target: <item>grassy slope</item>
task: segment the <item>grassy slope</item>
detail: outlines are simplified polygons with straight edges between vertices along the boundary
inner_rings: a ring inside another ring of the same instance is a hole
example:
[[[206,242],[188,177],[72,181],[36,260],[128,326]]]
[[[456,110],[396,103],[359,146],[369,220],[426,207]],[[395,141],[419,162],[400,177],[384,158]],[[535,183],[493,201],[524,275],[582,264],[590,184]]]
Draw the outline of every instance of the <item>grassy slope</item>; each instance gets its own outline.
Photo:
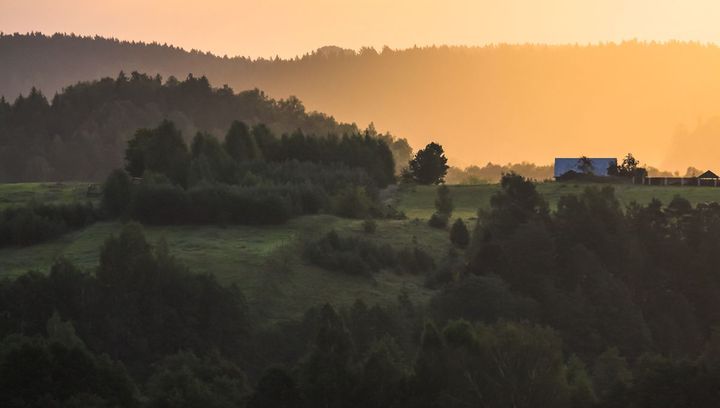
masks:
[[[227,227],[195,226],[145,227],[146,234],[151,241],[165,240],[173,254],[193,272],[214,274],[222,283],[239,285],[259,318],[277,320],[299,317],[308,307],[328,302],[347,305],[362,297],[368,304],[393,302],[404,289],[418,302],[426,301],[431,293],[422,286],[424,278],[420,276],[400,275],[390,272],[383,272],[370,279],[326,271],[308,264],[300,256],[301,242],[333,228],[346,234],[361,234],[361,221],[343,219],[326,215],[300,217],[283,226],[258,227],[238,226]],[[63,256],[85,268],[94,268],[97,264],[99,247],[108,236],[121,230],[121,223],[105,222],[96,224],[53,241],[29,247],[0,249],[0,276],[13,277],[30,270],[46,272],[56,257]],[[418,244],[434,253],[438,259],[448,247],[445,231],[430,230],[425,224],[411,221],[388,221],[380,223],[374,239],[400,247],[410,244],[414,235]]]
[[[433,292],[422,287],[423,277],[396,274],[389,272],[379,274],[373,279],[354,277],[323,270],[305,263],[300,256],[301,243],[332,228],[346,234],[361,234],[361,221],[344,219],[326,215],[300,217],[285,225],[262,227],[234,226],[230,227],[192,226],[146,227],[146,233],[153,242],[163,238],[175,256],[194,272],[213,273],[223,283],[234,283],[240,287],[259,317],[274,320],[298,317],[310,306],[329,301],[338,304],[348,304],[360,297],[370,304],[393,302],[401,291],[406,290],[418,302],[426,301]],[[0,276],[11,277],[32,269],[45,273],[56,257],[63,256],[86,268],[92,268],[97,264],[98,250],[105,238],[120,230],[120,223],[106,222],[96,224],[53,241],[29,247],[0,249]],[[416,187],[402,190],[396,195],[397,204],[408,216],[408,220],[388,220],[379,222],[377,232],[371,236],[374,240],[389,243],[398,248],[409,245],[415,240],[422,247],[430,251],[438,261],[449,248],[447,232],[429,228],[424,222],[434,210],[435,187]],[[0,208],[28,202],[69,202],[85,199],[86,184],[66,183],[61,186],[53,184],[22,184],[0,185]],[[655,196],[666,203],[677,193],[695,202],[720,201],[720,189],[683,187],[653,187],[616,185],[618,196],[624,204],[633,201],[646,202]],[[453,217],[474,218],[478,208],[487,208],[490,196],[498,189],[497,185],[451,186],[455,209]],[[564,194],[580,192],[584,185],[545,183],[538,187],[552,205]]]

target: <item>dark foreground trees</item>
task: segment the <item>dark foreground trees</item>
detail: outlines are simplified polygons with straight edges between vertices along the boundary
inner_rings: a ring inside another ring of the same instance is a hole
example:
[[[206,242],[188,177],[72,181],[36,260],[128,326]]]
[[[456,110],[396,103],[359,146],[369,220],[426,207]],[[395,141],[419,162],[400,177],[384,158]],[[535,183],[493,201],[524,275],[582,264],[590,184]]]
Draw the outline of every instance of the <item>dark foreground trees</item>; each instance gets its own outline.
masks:
[[[139,224],[128,224],[103,244],[96,267],[85,271],[68,261],[58,260],[46,275],[37,271],[0,281],[0,405],[5,406],[127,406],[460,407],[472,406],[505,407],[713,407],[720,397],[720,334],[720,282],[714,260],[720,249],[720,204],[705,203],[695,206],[679,196],[664,206],[659,201],[622,207],[610,186],[561,197],[552,210],[531,181],[508,173],[485,211],[481,211],[466,251],[451,249],[447,255],[413,246],[396,247],[372,235],[331,233],[303,243],[304,262],[369,283],[381,273],[421,274],[434,292],[402,293],[396,301],[385,299],[381,305],[352,304],[315,306],[293,321],[268,322],[260,308],[253,310],[236,287],[220,285],[212,275],[196,275],[177,262],[164,242],[148,242]],[[271,205],[259,200],[274,190],[293,211],[343,203],[363,189],[335,187],[337,179],[360,180],[354,171],[339,170],[328,179],[313,163],[272,164],[247,160],[236,165],[271,180],[290,180],[299,173],[312,175],[319,185],[344,192],[324,204],[300,188],[272,190],[278,186],[232,186],[204,183],[185,189],[167,181],[168,175],[146,174],[138,185],[123,171],[114,174],[106,187],[106,200],[124,196],[129,185],[131,199],[113,208],[127,208],[151,222],[179,216],[206,222],[221,214],[231,220],[256,207],[268,212]],[[221,144],[199,135],[190,151],[190,158],[221,156]],[[83,212],[35,208],[34,217],[72,221]],[[456,244],[464,243],[461,220],[450,230]],[[268,274],[264,277],[279,288],[287,274]],[[441,188],[437,209],[451,208]],[[5,233],[17,239],[19,230],[8,229]],[[280,296],[275,288],[259,295]],[[33,219],[26,212],[16,219]],[[432,298],[427,304],[414,299]]]
[[[463,274],[439,290],[427,309],[402,294],[397,301],[371,307],[360,301],[336,308],[330,305],[312,308],[296,321],[256,324],[238,288],[219,285],[212,276],[193,274],[174,260],[165,244],[148,242],[138,224],[129,224],[103,244],[97,269],[85,272],[66,261],[58,261],[46,275],[34,272],[0,282],[0,398],[2,406],[242,407],[463,407],[468,406],[515,407],[710,407],[717,403],[720,378],[720,338],[689,330],[691,320],[697,329],[714,324],[712,310],[700,309],[713,289],[690,286],[676,289],[677,297],[697,291],[691,302],[704,316],[695,315],[673,303],[676,313],[657,314],[655,302],[673,297],[658,298],[651,290],[657,284],[666,294],[669,281],[633,281],[633,288],[649,295],[647,303],[636,302],[633,293],[623,288],[630,274],[644,272],[641,268],[615,269],[624,259],[592,258],[594,251],[613,253],[612,244],[602,240],[604,230],[615,228],[608,236],[622,247],[630,245],[626,234],[642,226],[651,247],[668,238],[667,229],[653,239],[653,230],[663,217],[683,213],[682,236],[702,235],[716,227],[698,230],[692,217],[705,217],[718,209],[691,209],[676,200],[670,212],[653,205],[630,210],[627,224],[613,224],[616,209],[610,192],[587,191],[581,197],[567,198],[558,211],[548,215],[524,179],[510,179],[486,217],[502,217],[474,234],[471,255],[488,261],[493,273],[481,272],[473,262]],[[328,238],[321,255],[378,262],[387,257],[398,262],[409,257],[337,236]],[[567,246],[552,233],[559,229],[586,248],[546,256]],[[528,261],[506,255],[521,247]],[[508,203],[526,210],[511,213],[501,208]],[[509,213],[523,216],[525,222],[507,222]],[[627,275],[611,276],[602,270],[610,267]],[[703,276],[701,271],[693,271],[693,280]],[[691,342],[696,335],[704,341]]]

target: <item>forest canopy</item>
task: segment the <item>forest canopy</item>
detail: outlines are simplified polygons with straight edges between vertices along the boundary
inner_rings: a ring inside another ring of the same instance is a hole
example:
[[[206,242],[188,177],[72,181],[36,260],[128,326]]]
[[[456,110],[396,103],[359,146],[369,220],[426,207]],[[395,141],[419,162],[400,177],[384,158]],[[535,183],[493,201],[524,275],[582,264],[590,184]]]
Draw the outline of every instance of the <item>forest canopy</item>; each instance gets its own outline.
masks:
[[[412,150],[405,139],[396,139],[391,134],[377,132],[372,124],[362,133],[355,124],[338,123],[333,117],[317,112],[307,112],[301,101],[294,97],[278,100],[272,99],[258,89],[236,93],[230,87],[213,88],[207,78],[190,75],[181,81],[173,77],[163,80],[159,75],[153,76],[133,72],[128,75],[121,72],[115,79],[109,78],[69,86],[49,100],[41,91],[35,88],[11,102],[0,97],[0,182],[70,180],[101,180],[112,170],[122,165],[126,142],[138,128],[148,128],[165,119],[171,119],[187,138],[185,144],[198,131],[223,134],[234,121],[243,121],[250,126],[265,124],[268,137],[300,132],[320,139],[332,136],[367,134],[388,144],[396,156],[396,162],[407,162]]]

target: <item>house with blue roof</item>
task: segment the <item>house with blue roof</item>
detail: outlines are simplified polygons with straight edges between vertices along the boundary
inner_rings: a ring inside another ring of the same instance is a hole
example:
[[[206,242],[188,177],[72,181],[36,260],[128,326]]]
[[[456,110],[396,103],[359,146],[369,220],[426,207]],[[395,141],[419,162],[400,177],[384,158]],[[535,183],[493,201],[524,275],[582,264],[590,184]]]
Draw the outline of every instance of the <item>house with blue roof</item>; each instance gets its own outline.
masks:
[[[590,175],[602,177],[610,176],[616,174],[617,162],[617,158],[592,158],[578,157],[576,158],[556,158],[554,165],[554,176],[556,179],[576,175]]]

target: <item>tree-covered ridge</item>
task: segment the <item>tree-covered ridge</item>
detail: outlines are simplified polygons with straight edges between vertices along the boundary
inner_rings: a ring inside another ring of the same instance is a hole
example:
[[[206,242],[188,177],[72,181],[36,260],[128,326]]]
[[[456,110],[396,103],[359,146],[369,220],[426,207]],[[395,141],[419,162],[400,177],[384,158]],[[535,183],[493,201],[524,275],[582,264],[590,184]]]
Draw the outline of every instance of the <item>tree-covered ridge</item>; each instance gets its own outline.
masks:
[[[154,73],[183,78],[189,73],[207,76],[215,85],[227,84],[235,89],[261,89],[276,99],[296,95],[310,108],[331,113],[341,120],[364,124],[374,121],[380,127],[409,138],[413,146],[424,146],[430,138],[442,144],[455,165],[519,162],[547,163],[554,157],[601,150],[619,155],[632,150],[644,158],[645,163],[668,170],[685,170],[690,164],[705,169],[718,166],[713,153],[719,146],[715,136],[720,128],[716,100],[720,47],[710,44],[672,42],[662,43],[627,42],[586,45],[499,44],[480,47],[438,46],[399,50],[366,48],[359,51],[324,48],[293,59],[226,58],[164,45],[65,35],[17,35],[0,36],[0,93],[10,100],[35,85],[49,94],[75,82],[117,75],[120,70]],[[709,147],[698,151],[690,139]]]
[[[360,133],[356,125],[338,123],[333,117],[317,112],[307,112],[301,101],[294,97],[278,100],[271,99],[258,89],[236,93],[229,87],[213,88],[207,78],[190,75],[183,82],[171,76],[165,81],[158,75],[153,77],[135,72],[129,75],[121,72],[116,79],[109,78],[72,85],[55,95],[50,102],[37,88],[11,102],[0,97],[0,181],[63,180],[98,180],[103,178],[113,169],[121,166],[126,142],[138,128],[152,127],[164,119],[172,119],[187,138],[199,131],[214,133],[225,132],[236,119],[251,125],[265,124],[269,137],[299,131],[320,138],[329,136],[355,135]],[[403,139],[396,140],[388,134],[378,134],[372,126],[365,133],[387,142],[400,154],[409,155],[409,147]]]

